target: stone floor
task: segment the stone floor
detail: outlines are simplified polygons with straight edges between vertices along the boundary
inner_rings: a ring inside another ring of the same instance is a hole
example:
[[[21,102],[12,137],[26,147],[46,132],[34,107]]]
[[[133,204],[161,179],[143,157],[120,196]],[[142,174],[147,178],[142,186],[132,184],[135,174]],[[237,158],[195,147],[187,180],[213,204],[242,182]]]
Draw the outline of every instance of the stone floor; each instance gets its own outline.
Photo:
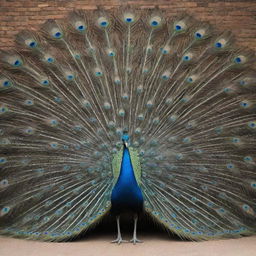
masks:
[[[236,239],[201,242],[178,241],[177,239],[168,238],[160,234],[154,234],[142,233],[139,238],[144,240],[144,243],[135,245],[126,243],[119,245],[109,243],[113,239],[113,235],[104,233],[105,234],[94,234],[85,239],[77,241],[65,243],[54,243],[31,241],[10,238],[0,237],[0,255],[3,256],[98,256],[96,255],[103,256],[145,256],[194,256],[256,256],[256,236]],[[130,233],[125,233],[123,237],[127,239],[130,237]]]

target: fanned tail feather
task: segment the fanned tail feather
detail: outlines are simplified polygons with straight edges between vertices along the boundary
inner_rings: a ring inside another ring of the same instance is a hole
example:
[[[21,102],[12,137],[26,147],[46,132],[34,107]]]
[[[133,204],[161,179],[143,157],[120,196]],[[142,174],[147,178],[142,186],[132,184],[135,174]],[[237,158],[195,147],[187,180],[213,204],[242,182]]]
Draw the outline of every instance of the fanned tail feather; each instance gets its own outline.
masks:
[[[161,9],[143,10],[126,7],[111,10],[74,11],[63,21],[48,20],[38,32],[22,31],[16,36],[17,50],[0,53],[1,68],[0,81],[0,164],[1,168],[0,183],[0,217],[1,234],[53,241],[64,241],[77,235],[91,226],[110,210],[110,198],[115,179],[113,171],[112,161],[122,146],[121,134],[128,131],[130,138],[130,146],[138,152],[142,174],[141,184],[146,212],[163,224],[166,228],[182,237],[199,240],[254,234],[256,229],[256,180],[255,163],[256,155],[255,72],[252,67],[255,59],[254,53],[247,49],[237,49],[234,45],[234,38],[230,32],[218,33],[209,25],[184,14],[171,19]]]

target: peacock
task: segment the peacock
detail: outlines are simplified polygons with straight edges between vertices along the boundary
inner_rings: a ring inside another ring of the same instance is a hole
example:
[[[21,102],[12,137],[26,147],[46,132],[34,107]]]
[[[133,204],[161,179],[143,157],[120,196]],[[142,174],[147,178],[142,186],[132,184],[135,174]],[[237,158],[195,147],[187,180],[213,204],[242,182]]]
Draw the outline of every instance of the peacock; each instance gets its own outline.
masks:
[[[113,242],[119,244],[126,241],[121,236],[120,220],[124,213],[134,218],[134,230],[131,242],[135,244],[141,242],[137,237],[137,219],[145,213],[167,230],[176,234],[181,238],[196,241],[239,237],[256,234],[256,73],[254,69],[255,55],[252,50],[235,46],[234,37],[230,31],[220,32],[207,22],[200,21],[185,12],[172,17],[159,7],[143,9],[125,5],[117,8],[88,10],[74,10],[63,20],[47,20],[39,30],[23,30],[17,34],[15,49],[0,52],[0,167],[0,234],[20,238],[49,241],[69,241],[94,226],[107,214],[115,216],[117,225],[117,238]]]

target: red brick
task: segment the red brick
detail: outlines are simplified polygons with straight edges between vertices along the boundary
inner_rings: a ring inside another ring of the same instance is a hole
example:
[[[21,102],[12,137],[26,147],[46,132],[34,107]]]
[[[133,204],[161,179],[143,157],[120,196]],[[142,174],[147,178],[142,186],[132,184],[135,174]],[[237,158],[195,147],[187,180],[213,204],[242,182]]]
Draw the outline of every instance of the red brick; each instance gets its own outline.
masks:
[[[146,8],[151,7],[153,8],[156,4],[165,10],[172,16],[177,16],[177,14],[184,11],[195,16],[198,20],[208,21],[213,25],[217,26],[218,31],[227,30],[231,30],[237,38],[237,44],[241,46],[248,46],[256,51],[256,23],[254,18],[256,11],[256,0],[247,1],[239,0],[235,1],[207,0],[136,0],[131,0],[126,2],[131,5],[140,6]],[[12,48],[15,33],[23,28],[28,29],[38,30],[41,24],[50,18],[56,19],[60,19],[65,16],[67,12],[77,7],[79,9],[96,9],[96,4],[100,5],[104,4],[106,8],[110,8],[114,6],[120,5],[122,0],[51,0],[22,0],[10,1],[0,0],[0,48]]]

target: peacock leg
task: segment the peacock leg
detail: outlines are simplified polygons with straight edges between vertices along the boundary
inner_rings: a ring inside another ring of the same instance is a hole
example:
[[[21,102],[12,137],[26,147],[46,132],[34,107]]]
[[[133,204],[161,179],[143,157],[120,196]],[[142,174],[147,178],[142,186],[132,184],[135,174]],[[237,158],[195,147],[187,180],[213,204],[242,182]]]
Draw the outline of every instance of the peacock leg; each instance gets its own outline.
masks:
[[[134,216],[134,227],[133,238],[129,241],[131,242],[135,245],[137,243],[141,243],[144,242],[138,239],[137,238],[137,234],[136,232],[137,228],[137,224],[138,216],[136,213]]]
[[[120,229],[120,216],[118,216],[116,217],[117,225],[117,231],[118,229],[117,239],[112,241],[112,243],[116,243],[121,244],[123,242],[129,242],[127,241],[122,239]]]

